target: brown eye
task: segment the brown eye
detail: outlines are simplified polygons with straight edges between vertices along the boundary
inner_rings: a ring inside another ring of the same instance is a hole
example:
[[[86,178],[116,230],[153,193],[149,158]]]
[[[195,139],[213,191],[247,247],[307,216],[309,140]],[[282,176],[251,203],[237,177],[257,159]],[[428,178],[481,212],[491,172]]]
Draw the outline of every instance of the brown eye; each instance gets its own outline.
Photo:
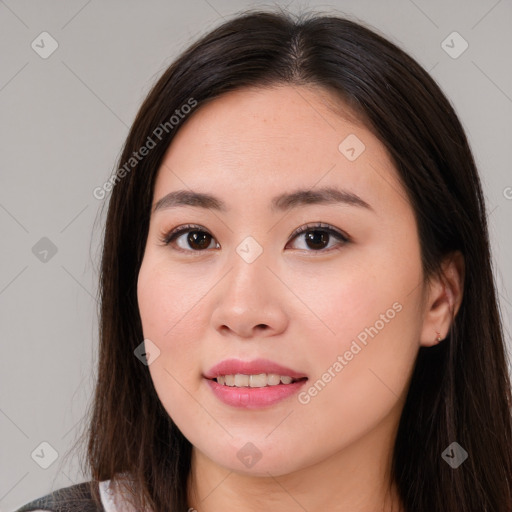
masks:
[[[210,246],[212,238],[210,234],[200,231],[189,231],[185,239],[187,244],[192,248],[200,250],[206,249]]]
[[[305,239],[306,243],[310,248],[315,249],[324,249],[328,244],[331,235],[325,231],[315,230],[305,232]]]
[[[327,252],[332,248],[336,249],[349,242],[349,238],[337,230],[327,225],[320,224],[316,225],[307,225],[300,228],[292,235],[294,240],[302,235],[306,246],[304,249],[310,252]],[[333,246],[335,247],[328,247],[332,238],[339,242]]]
[[[183,226],[172,231],[161,240],[166,246],[172,243],[184,251],[195,252],[200,252],[210,248],[211,243],[214,239],[211,234],[210,234],[199,226],[187,225],[188,226]]]

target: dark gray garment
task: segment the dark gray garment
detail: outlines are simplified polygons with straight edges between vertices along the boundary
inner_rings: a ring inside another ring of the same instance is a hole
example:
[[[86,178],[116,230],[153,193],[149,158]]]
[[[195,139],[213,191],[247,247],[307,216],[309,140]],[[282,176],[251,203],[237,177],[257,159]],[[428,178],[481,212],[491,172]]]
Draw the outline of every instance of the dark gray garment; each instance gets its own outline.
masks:
[[[55,512],[105,512],[104,507],[99,508],[92,496],[91,486],[91,482],[85,482],[59,489],[47,495],[30,502],[13,512],[27,512],[40,509]],[[98,483],[94,482],[92,484],[97,487]]]

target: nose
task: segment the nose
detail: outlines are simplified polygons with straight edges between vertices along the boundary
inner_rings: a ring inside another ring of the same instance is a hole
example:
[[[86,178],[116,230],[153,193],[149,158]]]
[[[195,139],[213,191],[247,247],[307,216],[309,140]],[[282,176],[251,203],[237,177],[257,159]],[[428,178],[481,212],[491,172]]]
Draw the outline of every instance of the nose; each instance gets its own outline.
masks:
[[[288,316],[286,310],[286,297],[283,284],[269,267],[267,261],[262,255],[254,261],[249,263],[235,253],[230,260],[231,265],[226,275],[215,289],[216,293],[212,317],[213,327],[223,336],[232,336],[241,338],[266,337],[274,336],[284,331],[288,324]]]

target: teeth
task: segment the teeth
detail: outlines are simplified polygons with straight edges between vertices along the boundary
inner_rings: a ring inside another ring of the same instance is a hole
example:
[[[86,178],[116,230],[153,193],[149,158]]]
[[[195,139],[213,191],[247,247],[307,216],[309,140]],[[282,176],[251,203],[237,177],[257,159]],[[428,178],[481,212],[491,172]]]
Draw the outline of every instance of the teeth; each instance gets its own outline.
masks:
[[[269,374],[267,377],[267,381],[268,385],[273,386],[271,385],[276,385],[280,384],[281,380],[280,381],[280,376],[276,374]]]
[[[233,387],[249,387],[253,388],[279,385],[280,383],[285,384],[290,384],[295,380],[289,376],[282,376],[275,374],[269,374],[261,373],[263,374],[251,375],[239,374],[219,376],[216,379],[218,384]]]
[[[247,375],[239,374],[235,374],[234,382],[234,386],[237,387],[245,387],[249,385],[249,376]]]
[[[267,386],[268,379],[266,374],[259,374],[257,375],[250,375],[248,379],[248,383],[249,387],[263,387]]]

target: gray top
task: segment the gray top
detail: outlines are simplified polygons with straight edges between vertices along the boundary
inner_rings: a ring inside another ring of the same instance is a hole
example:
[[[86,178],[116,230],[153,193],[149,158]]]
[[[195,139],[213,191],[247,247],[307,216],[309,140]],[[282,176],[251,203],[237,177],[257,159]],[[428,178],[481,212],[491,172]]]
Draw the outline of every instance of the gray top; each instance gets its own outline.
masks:
[[[26,504],[14,512],[46,511],[59,512],[106,512],[103,506],[98,507],[93,498],[92,493],[91,486],[99,487],[97,482],[89,481],[62,488]]]

